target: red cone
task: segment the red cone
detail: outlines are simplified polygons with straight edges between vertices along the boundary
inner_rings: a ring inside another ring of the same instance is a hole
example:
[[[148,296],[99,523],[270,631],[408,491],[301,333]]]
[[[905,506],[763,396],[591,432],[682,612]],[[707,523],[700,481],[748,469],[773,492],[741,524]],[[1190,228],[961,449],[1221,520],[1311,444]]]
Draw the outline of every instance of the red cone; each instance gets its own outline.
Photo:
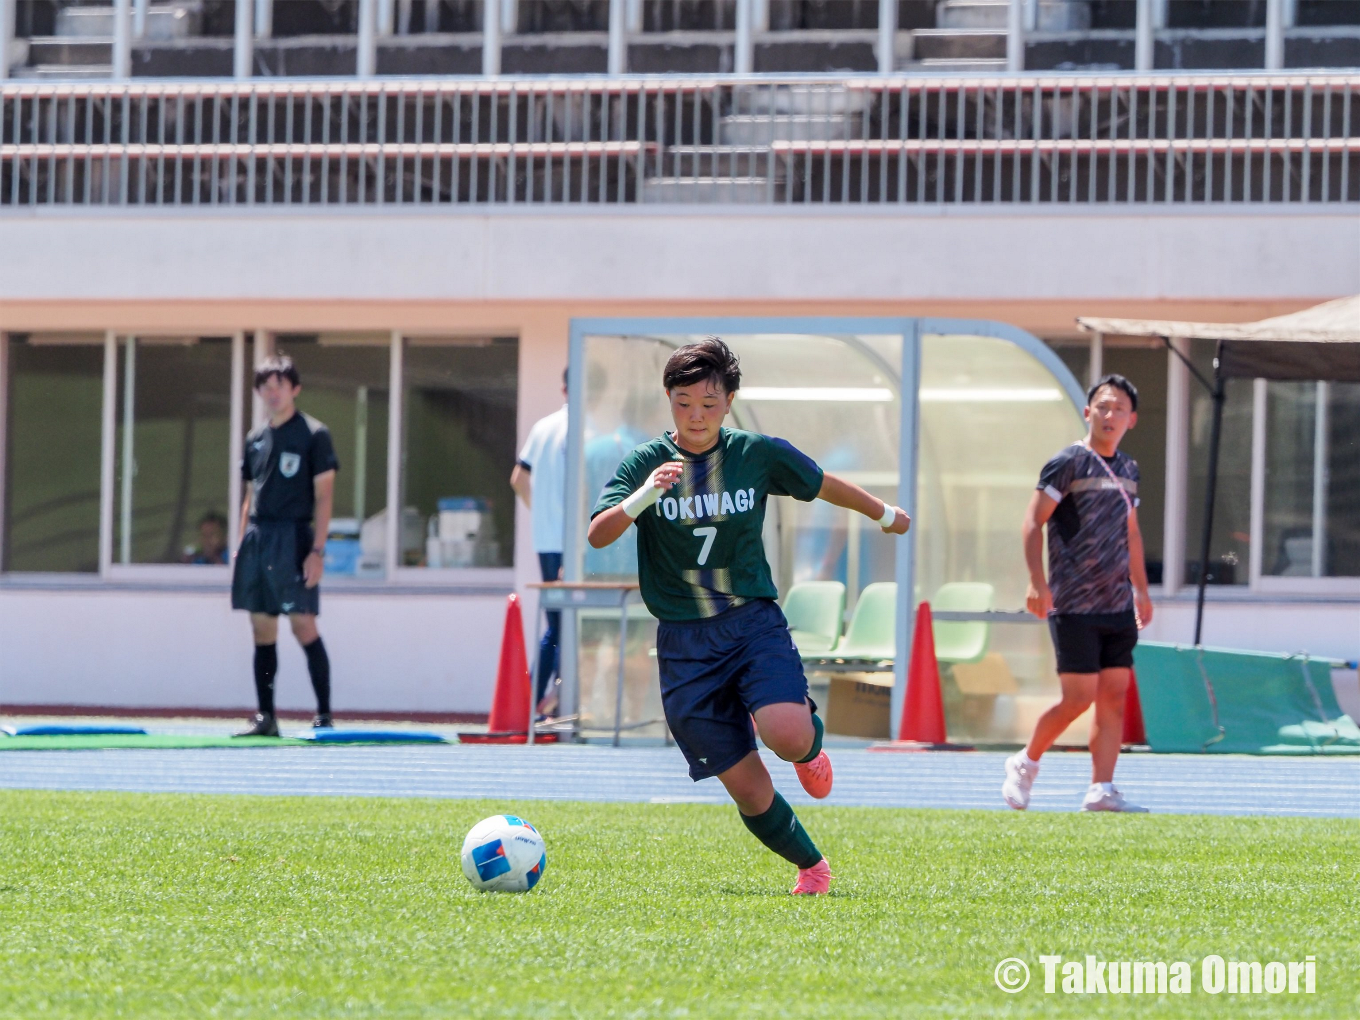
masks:
[[[523,623],[519,596],[513,593],[509,595],[495,690],[486,733],[459,733],[460,743],[526,744],[530,722],[532,686],[525,650]],[[556,733],[535,738],[544,742],[556,742]]]
[[[908,669],[907,685],[898,740],[937,744],[946,744],[946,726],[942,700],[940,674],[934,646],[932,616],[929,602],[923,602],[918,608]]]
[[[1127,689],[1123,723],[1122,743],[1126,745],[1134,744],[1147,745],[1147,740],[1139,693],[1134,672],[1131,667],[1130,672],[1130,681]]]

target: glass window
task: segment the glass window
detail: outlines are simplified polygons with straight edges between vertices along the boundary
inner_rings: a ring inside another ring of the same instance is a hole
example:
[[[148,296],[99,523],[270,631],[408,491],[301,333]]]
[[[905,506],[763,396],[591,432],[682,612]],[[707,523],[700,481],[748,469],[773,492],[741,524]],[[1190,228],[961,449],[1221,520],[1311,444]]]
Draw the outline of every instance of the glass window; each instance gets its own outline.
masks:
[[[326,575],[377,578],[385,577],[387,453],[389,413],[390,335],[323,334],[319,335],[280,335],[275,338],[276,352],[292,357],[303,383],[297,407],[328,426],[340,465],[334,489],[333,515],[326,545]]]
[[[231,338],[125,337],[119,340],[114,557],[114,563],[225,565],[229,560],[226,546],[230,460]]]
[[[1091,345],[1089,337],[1082,338],[1046,340],[1045,342],[1062,361],[1083,389],[1089,385]]]
[[[1168,351],[1159,341],[1156,345],[1112,343],[1108,339],[1104,342],[1102,364],[1104,373],[1122,374],[1135,385],[1139,394],[1138,424],[1126,434],[1120,448],[1138,463],[1140,471],[1138,520],[1144,543],[1145,558],[1149,584],[1163,583],[1163,565],[1168,371],[1167,366]]]
[[[1304,382],[1267,383],[1266,471],[1262,574],[1271,576],[1360,577],[1360,467],[1356,461],[1360,446],[1360,385]]]
[[[1227,381],[1218,467],[1218,481],[1207,579],[1209,584],[1247,585],[1249,556],[1252,410],[1252,380],[1232,379]],[[1213,409],[1212,395],[1192,376],[1190,383],[1189,445],[1185,545],[1187,560],[1183,577],[1186,584],[1198,584]],[[1212,382],[1215,342],[1198,340],[1191,343],[1191,361],[1199,373]]]
[[[402,519],[400,565],[437,568],[512,566],[514,505],[508,481],[516,456],[518,341],[514,338],[407,338],[403,354]]]
[[[99,568],[99,527],[103,351],[103,336],[10,335],[8,341],[7,434],[3,560],[4,569],[12,571],[97,572]]]

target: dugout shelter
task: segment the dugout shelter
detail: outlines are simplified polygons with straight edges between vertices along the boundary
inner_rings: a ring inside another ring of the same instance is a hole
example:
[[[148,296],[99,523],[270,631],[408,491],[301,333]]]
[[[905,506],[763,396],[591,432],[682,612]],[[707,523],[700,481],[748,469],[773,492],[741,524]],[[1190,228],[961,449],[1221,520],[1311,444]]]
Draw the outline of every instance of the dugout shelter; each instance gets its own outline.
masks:
[[[948,614],[944,624],[982,625],[990,632],[962,677],[946,669],[952,728],[980,742],[1013,740],[1056,689],[1047,632],[1022,611],[1027,575],[1018,540],[1018,526],[1041,467],[1055,451],[1081,437],[1084,390],[1058,357],[1032,334],[1003,323],[949,318],[842,318],[739,318],[575,319],[570,332],[567,533],[563,576],[569,581],[626,581],[637,576],[634,532],[605,550],[591,550],[584,541],[591,505],[628,450],[671,427],[660,375],[672,350],[707,334],[721,335],[742,359],[743,381],[728,424],[785,438],[833,472],[906,509],[915,523],[902,540],[885,536],[860,516],[824,503],[771,498],[763,541],[782,597],[799,584],[838,582],[846,588],[846,623],[851,624],[866,589],[881,607],[885,584],[913,595],[896,601],[893,622],[897,655],[866,669],[863,679],[892,687],[888,716],[895,736],[901,709],[916,604],[967,583],[992,589],[989,608]],[[628,641],[620,646],[617,611],[578,610],[563,623],[563,709],[585,735],[621,724],[626,733],[662,734],[655,673],[655,622],[638,604],[630,610]],[[625,657],[623,696],[614,697],[619,654]]]

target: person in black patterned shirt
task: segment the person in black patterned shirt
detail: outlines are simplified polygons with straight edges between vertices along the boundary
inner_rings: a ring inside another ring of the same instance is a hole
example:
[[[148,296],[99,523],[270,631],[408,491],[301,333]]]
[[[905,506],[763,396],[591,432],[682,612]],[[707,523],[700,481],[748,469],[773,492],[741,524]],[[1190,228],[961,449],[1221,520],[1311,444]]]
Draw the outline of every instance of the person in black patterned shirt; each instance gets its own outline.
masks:
[[[1025,554],[1031,580],[1027,600],[1028,611],[1048,621],[1055,648],[1063,698],[1040,717],[1027,747],[1007,760],[1002,796],[1012,809],[1026,810],[1042,754],[1094,701],[1095,715],[1091,729],[1092,783],[1083,801],[1082,810],[1136,812],[1147,810],[1125,800],[1112,781],[1122,740],[1124,707],[1139,629],[1153,617],[1137,515],[1139,470],[1135,461],[1117,449],[1126,432],[1137,423],[1138,390],[1122,375],[1106,375],[1089,391],[1084,415],[1089,427],[1086,439],[1062,450],[1045,465],[1026,515],[1023,532]],[[1048,577],[1044,575],[1043,538],[1046,525],[1048,540]]]

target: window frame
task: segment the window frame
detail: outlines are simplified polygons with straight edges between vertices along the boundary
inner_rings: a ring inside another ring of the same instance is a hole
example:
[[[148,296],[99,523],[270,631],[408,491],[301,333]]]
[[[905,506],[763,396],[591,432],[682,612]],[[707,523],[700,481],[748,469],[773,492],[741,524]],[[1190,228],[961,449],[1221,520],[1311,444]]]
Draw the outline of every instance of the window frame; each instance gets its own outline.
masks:
[[[90,573],[0,571],[0,584],[159,587],[221,589],[229,587],[232,568],[228,565],[115,563],[115,528],[119,490],[117,472],[118,381],[120,341],[127,337],[164,337],[184,335],[182,331],[166,332],[105,329],[101,421],[99,539],[98,571]],[[231,337],[231,374],[227,493],[229,548],[235,549],[240,539],[239,518],[245,490],[239,471],[246,430],[264,421],[262,403],[252,394],[249,416],[245,410],[248,344],[251,369],[275,352],[275,332],[219,329],[210,335]],[[399,514],[387,514],[387,536],[384,575],[381,579],[328,578],[327,590],[353,592],[448,590],[501,591],[514,586],[515,566],[427,568],[398,566]],[[388,331],[389,370],[388,449],[385,484],[388,508],[400,503],[404,390],[403,355],[406,339],[427,339],[431,334],[406,334],[399,330]],[[8,441],[9,339],[12,331],[0,331],[0,531],[4,528]],[[509,537],[513,556],[514,534]]]

